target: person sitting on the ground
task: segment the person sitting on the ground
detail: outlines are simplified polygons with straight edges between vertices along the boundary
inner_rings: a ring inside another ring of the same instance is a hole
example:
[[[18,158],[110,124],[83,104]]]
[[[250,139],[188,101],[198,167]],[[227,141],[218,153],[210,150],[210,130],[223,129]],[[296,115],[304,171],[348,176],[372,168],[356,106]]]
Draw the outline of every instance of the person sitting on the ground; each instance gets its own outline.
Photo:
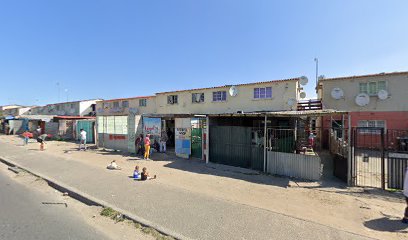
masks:
[[[121,170],[121,168],[117,165],[116,160],[113,160],[107,167],[108,169],[113,170]]]
[[[152,148],[153,146],[153,150],[154,149],[158,152],[160,152],[160,145],[156,139],[155,139]]]
[[[135,169],[133,173],[133,178],[135,179],[139,179],[137,180],[141,179],[141,175],[139,170],[139,166],[135,166]]]
[[[404,191],[403,193],[405,197],[406,203],[407,204],[405,210],[404,218],[402,220],[403,223],[408,224],[408,166],[406,169],[404,184]]]
[[[155,177],[150,177],[149,172],[148,174],[147,169],[145,166],[142,170],[141,176],[141,180],[143,181],[147,180],[156,179],[156,175],[153,176]]]

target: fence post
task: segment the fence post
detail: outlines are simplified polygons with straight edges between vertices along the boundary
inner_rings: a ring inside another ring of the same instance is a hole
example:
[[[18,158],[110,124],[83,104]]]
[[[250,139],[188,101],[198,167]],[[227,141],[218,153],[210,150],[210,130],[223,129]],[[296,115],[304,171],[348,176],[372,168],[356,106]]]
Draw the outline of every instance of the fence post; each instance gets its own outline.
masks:
[[[267,116],[265,113],[264,126],[264,162],[263,171],[266,172],[266,168],[267,152],[267,145],[266,147],[267,141]]]
[[[384,143],[385,145],[384,136],[384,128],[382,128],[381,131],[381,186],[384,191],[385,189],[385,148]]]
[[[350,187],[352,184],[352,144],[351,137],[352,139],[351,131],[352,133],[351,124],[351,115],[349,112],[348,117],[348,157],[347,174],[347,182]]]

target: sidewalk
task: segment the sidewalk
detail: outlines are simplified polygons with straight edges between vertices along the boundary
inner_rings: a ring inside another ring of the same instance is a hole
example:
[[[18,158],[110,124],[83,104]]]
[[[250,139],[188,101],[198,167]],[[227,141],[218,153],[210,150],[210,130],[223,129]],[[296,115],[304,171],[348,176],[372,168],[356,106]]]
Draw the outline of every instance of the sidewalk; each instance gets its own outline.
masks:
[[[86,159],[73,160],[64,156],[60,157],[46,152],[40,152],[31,147],[22,147],[15,144],[4,143],[5,138],[1,138],[0,155],[6,157],[19,165],[73,187],[96,198],[118,207],[165,228],[170,229],[188,238],[197,239],[366,239],[357,235],[319,224],[290,217],[267,208],[255,207],[250,205],[219,198],[217,194],[200,194],[199,190],[193,191],[187,187],[176,187],[166,182],[166,175],[171,173],[159,174],[159,179],[154,181],[136,182],[128,177],[132,171],[109,171],[105,169],[106,161],[102,161],[95,165],[88,164]],[[384,239],[403,239],[406,233],[388,234],[377,232],[369,236]],[[153,163],[140,161],[139,165],[149,164],[148,168],[153,175],[156,170],[151,167]],[[230,181],[226,176],[209,176],[219,181]],[[249,171],[248,178],[255,180],[258,176],[251,176]],[[133,160],[126,168],[136,164]],[[188,182],[192,179],[186,178],[180,180]],[[177,160],[170,164],[177,164]],[[246,182],[242,184],[255,184]],[[254,192],[255,197],[259,193]],[[324,212],[320,215],[329,214]],[[233,175],[238,173],[227,173]],[[229,186],[233,188],[237,186]]]

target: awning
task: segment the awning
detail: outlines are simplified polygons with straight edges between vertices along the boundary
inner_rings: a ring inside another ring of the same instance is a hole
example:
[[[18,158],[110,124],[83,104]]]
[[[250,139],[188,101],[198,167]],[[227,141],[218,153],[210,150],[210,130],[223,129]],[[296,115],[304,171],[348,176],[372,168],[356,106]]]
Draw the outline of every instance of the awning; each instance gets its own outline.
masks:
[[[294,110],[286,111],[278,111],[270,112],[272,111],[258,112],[253,112],[233,113],[211,114],[207,115],[210,117],[258,117],[265,116],[265,115],[269,117],[313,117],[328,116],[339,115],[348,114],[348,112],[346,111],[342,111],[331,109],[324,109],[320,110],[314,110],[292,111]]]

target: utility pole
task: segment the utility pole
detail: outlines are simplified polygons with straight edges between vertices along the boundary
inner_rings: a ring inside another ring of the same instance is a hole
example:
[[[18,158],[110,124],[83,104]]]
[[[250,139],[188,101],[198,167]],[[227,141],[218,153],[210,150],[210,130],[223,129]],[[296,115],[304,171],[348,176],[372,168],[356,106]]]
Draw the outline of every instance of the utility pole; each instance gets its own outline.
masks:
[[[317,92],[318,82],[318,58],[314,58],[314,60],[316,64],[316,75],[315,78],[316,76],[315,82],[316,80],[316,86],[315,84],[316,88],[316,92]]]
[[[57,85],[58,97],[58,102],[60,102],[60,83],[58,82],[55,84]]]

